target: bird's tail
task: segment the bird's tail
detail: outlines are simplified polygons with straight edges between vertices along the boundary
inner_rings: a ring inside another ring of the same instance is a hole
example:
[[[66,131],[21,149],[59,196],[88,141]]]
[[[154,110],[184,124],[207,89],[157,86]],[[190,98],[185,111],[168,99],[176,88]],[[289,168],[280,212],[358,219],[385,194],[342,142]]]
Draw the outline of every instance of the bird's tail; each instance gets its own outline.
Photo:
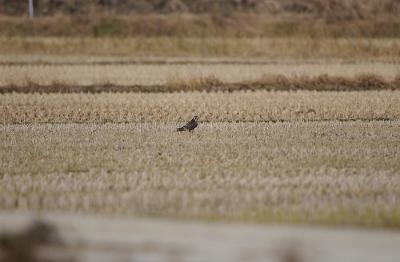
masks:
[[[180,132],[185,130],[185,128],[183,127],[181,127],[176,129],[178,130],[176,131]]]

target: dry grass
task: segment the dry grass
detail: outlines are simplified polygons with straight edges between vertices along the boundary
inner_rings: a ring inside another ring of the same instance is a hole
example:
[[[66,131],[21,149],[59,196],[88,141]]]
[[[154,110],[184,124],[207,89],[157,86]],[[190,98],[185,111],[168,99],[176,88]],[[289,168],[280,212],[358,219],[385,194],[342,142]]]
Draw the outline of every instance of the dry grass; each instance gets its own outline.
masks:
[[[345,20],[346,21],[363,18],[370,18],[380,14],[391,14],[395,15],[400,13],[400,4],[395,0],[315,0],[311,1],[307,0],[284,0],[254,1],[243,1],[221,0],[212,2],[205,0],[166,0],[161,2],[158,0],[129,0],[113,2],[92,0],[87,0],[78,4],[73,0],[67,0],[60,2],[55,2],[51,0],[41,0],[40,3],[34,3],[37,14],[46,16],[57,14],[64,14],[83,19],[81,16],[88,16],[92,19],[95,14],[133,14],[137,15],[142,14],[210,14],[227,19],[237,12],[241,12],[240,14],[252,15],[260,13],[267,17],[274,14],[306,14],[312,17],[324,18],[332,22]],[[6,6],[1,11],[1,13],[16,15],[20,15],[25,14],[27,6],[23,2],[2,0],[0,2]],[[134,15],[131,19],[135,19]]]
[[[202,121],[210,122],[227,121],[231,122],[242,121],[248,122],[261,121],[294,121],[309,120],[313,121],[326,120],[398,120],[400,116],[400,92],[396,91],[336,92],[312,92],[308,91],[288,92],[272,92],[258,91],[256,92],[212,93],[197,92],[189,93],[133,93],[121,94],[117,93],[97,94],[4,94],[0,96],[0,123],[6,124],[23,123],[99,123],[160,122],[167,123],[188,120],[195,114],[199,115]]]
[[[400,227],[400,185],[399,170],[400,140],[399,39],[292,37],[288,38],[190,37],[173,36],[167,37],[107,38],[4,37],[0,39],[0,126],[0,210],[54,210],[89,213],[231,220],[259,222],[348,224],[368,226]],[[179,134],[173,130],[194,115],[200,115],[200,127],[192,133]],[[94,93],[42,94],[36,92],[90,92]],[[131,91],[127,93],[104,93],[104,91]]]
[[[0,171],[0,209],[5,210],[58,210],[89,213],[162,216],[266,222],[348,224],[372,226],[399,227],[399,203],[400,195],[399,163],[400,145],[399,141],[400,122],[393,122],[347,123],[336,122],[314,123],[278,123],[274,124],[258,123],[237,124],[219,123],[202,124],[193,134],[181,134],[173,131],[177,124],[43,125],[4,125],[0,127]]]
[[[66,37],[77,36],[84,37],[88,36],[101,37],[151,37],[158,36],[181,37],[199,37],[203,38],[220,36],[227,37],[331,37],[358,37],[377,38],[400,37],[399,27],[400,21],[398,14],[377,14],[376,10],[372,10],[367,17],[361,17],[360,13],[349,10],[340,11],[336,10],[316,10],[314,14],[306,14],[302,10],[300,14],[289,14],[269,15],[264,12],[259,14],[251,13],[213,14],[176,14],[162,15],[156,14],[136,15],[106,15],[94,12],[89,15],[72,16],[60,15],[41,17],[30,19],[25,16],[0,16],[0,36],[51,36]],[[321,3],[319,7],[330,7],[325,3]],[[399,15],[400,13],[400,6],[397,2]]]
[[[292,58],[377,58],[382,57],[391,58],[400,56],[400,40],[396,38],[324,38],[302,37],[276,38],[249,38],[227,37],[210,37],[206,38],[198,37],[153,37],[119,38],[70,37],[66,38],[58,37],[1,37],[0,42],[0,54],[75,54],[100,55],[158,56],[163,57],[189,56],[202,57],[206,56],[221,57]]]
[[[173,79],[164,86],[158,87],[157,91],[165,92],[178,91],[229,91],[250,90],[254,91],[258,90],[275,91],[298,91],[302,90],[323,91],[355,91],[378,90],[396,90],[400,88],[400,75],[396,77],[394,81],[388,81],[379,75],[367,74],[362,75],[357,75],[353,77],[347,77],[323,75],[314,77],[304,76],[298,76],[288,77],[284,75],[264,75],[259,79],[234,83],[226,83],[215,77],[196,78],[188,80]],[[34,91],[36,86],[19,88],[11,86],[12,87],[2,89],[7,92],[15,92],[27,90]],[[47,87],[47,91],[53,89],[53,87]],[[42,87],[42,91],[46,91],[46,87]],[[106,85],[102,90],[107,91]],[[63,89],[68,91],[68,86]],[[144,86],[141,90],[147,90]],[[0,87],[0,92],[2,91]]]
[[[101,55],[73,54],[66,55],[48,54],[33,54],[0,54],[0,66],[59,66],[63,65],[65,66],[116,65],[124,66],[129,65],[168,65],[172,66],[181,65],[200,65],[204,66],[211,65],[259,65],[263,66],[270,65],[280,66],[287,65],[319,65],[323,67],[327,65],[353,65],[357,64],[365,67],[366,63],[372,66],[383,65],[400,64],[400,57],[392,56],[394,57],[355,57],[341,58],[337,57],[327,58],[310,58],[280,57],[276,58],[254,57],[210,57],[206,56],[202,57],[169,57],[122,55]]]
[[[246,64],[239,61],[220,60],[223,62],[218,64],[219,60],[199,61],[187,60],[192,63],[185,63],[186,59],[175,61],[169,61],[159,64],[155,64],[149,60],[151,64],[142,61],[138,64],[117,64],[118,59],[109,64],[91,64],[81,65],[76,59],[74,63],[68,65],[58,64],[36,64],[38,60],[31,64],[10,65],[6,64],[0,65],[0,89],[3,93],[9,86],[11,92],[19,87],[28,89],[38,85],[50,90],[59,86],[65,86],[66,93],[70,85],[72,90],[80,86],[143,86],[140,91],[156,91],[160,92],[180,90],[186,90],[188,86],[197,86],[191,90],[203,90],[210,86],[227,90],[235,89],[235,85],[229,84],[238,84],[236,90],[247,84],[251,84],[253,88],[261,85],[261,88],[272,89],[290,89],[294,86],[299,89],[331,90],[346,89],[396,89],[400,86],[394,81],[400,72],[398,62],[389,60],[375,61],[358,61],[354,62],[317,60],[306,62],[300,60],[284,61],[286,60],[268,61],[251,60]],[[225,89],[223,85],[230,87]]]
[[[203,91],[212,92],[226,91],[230,92],[237,91],[255,91],[259,90],[270,91],[299,91],[303,90],[318,91],[359,91],[376,90],[380,91],[387,90],[400,90],[400,75],[396,77],[393,81],[388,80],[378,75],[368,74],[364,74],[353,77],[345,77],[322,75],[316,77],[300,76],[289,77],[282,75],[266,75],[256,80],[244,81],[235,83],[225,82],[213,76],[195,78],[187,80],[183,80],[178,78],[169,80],[165,85],[120,85],[110,82],[102,83],[95,85],[72,85],[54,80],[51,84],[45,85],[37,83],[29,79],[25,79],[24,85],[11,84],[7,86],[0,87],[0,93],[48,93],[100,93],[107,92],[111,93],[124,92],[137,92],[146,93]]]

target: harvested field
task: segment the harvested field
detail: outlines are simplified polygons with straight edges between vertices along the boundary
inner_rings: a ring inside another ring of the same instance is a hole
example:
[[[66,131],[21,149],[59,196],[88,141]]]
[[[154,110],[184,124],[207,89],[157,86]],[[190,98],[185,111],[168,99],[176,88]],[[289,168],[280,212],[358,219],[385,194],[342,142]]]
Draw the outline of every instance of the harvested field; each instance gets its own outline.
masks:
[[[0,86],[11,85],[25,85],[30,82],[42,85],[50,85],[56,82],[71,85],[93,85],[97,84],[110,83],[118,85],[164,85],[173,80],[189,80],[198,78],[213,77],[217,78],[224,82],[231,83],[245,81],[257,80],[261,78],[265,75],[283,75],[289,77],[306,75],[311,77],[321,75],[340,76],[349,78],[361,74],[370,74],[379,75],[388,80],[392,80],[400,73],[399,64],[379,63],[368,63],[346,64],[337,63],[305,64],[295,63],[291,64],[243,65],[134,65],[96,65],[84,66],[76,65],[68,66],[58,65],[42,66],[38,65],[20,66],[0,66],[0,73],[3,77],[0,81]]]
[[[183,38],[107,39],[11,38],[1,40],[0,51],[12,54],[0,56],[0,195],[0,211],[63,211],[77,213],[186,218],[228,221],[327,224],[399,228],[399,204],[400,194],[399,157],[400,139],[399,42],[394,39],[258,39]],[[200,126],[192,133],[176,133],[175,129],[194,116],[200,115]]]
[[[214,123],[204,124],[193,134],[182,134],[174,132],[177,124],[133,124],[79,125],[75,124],[59,125],[2,125],[0,135],[1,169],[0,186],[0,208],[4,210],[57,210],[76,212],[146,216],[160,216],[260,222],[275,222],[345,224],[391,227],[399,227],[400,165],[398,159],[400,152],[400,125],[399,121],[379,122],[350,122],[346,123],[333,121],[321,123]]]
[[[145,261],[202,261],[263,261],[267,259],[279,262],[328,261],[379,259],[392,262],[398,257],[395,245],[400,227],[400,25],[398,0],[321,0],[249,1],[137,0],[121,1],[66,1],[67,5],[59,6],[53,1],[44,0],[5,7],[0,13],[0,261]],[[381,230],[373,235],[333,234],[319,229],[310,239],[311,230],[299,230],[307,225]],[[53,223],[35,222],[24,230],[20,221],[38,213]],[[283,232],[287,237],[301,236],[296,243],[280,242],[289,246],[267,242]],[[29,12],[31,17],[6,17],[1,13],[14,14]],[[263,230],[273,224],[288,231]],[[180,228],[181,222],[194,225]],[[4,232],[14,225],[17,231]],[[82,232],[82,241],[78,240],[77,232]],[[210,9],[200,9],[201,2]],[[265,250],[264,243],[270,243],[269,249]]]
[[[76,92],[166,92],[183,91],[226,91],[249,90],[306,90],[329,91],[380,90],[392,90],[399,89],[400,78],[399,61],[387,59],[372,61],[328,60],[265,60],[259,59],[251,60],[229,59],[147,59],[133,58],[129,59],[105,58],[90,59],[82,64],[84,58],[79,59],[73,56],[64,64],[56,57],[51,56],[39,61],[37,57],[5,56],[3,62],[0,66],[0,73],[3,77],[0,81],[0,93],[17,92],[29,93],[34,92],[52,93],[57,92],[65,93]]]
[[[190,119],[195,114],[200,116],[201,121],[208,122],[253,122],[276,121],[314,121],[339,120],[343,121],[354,120],[400,120],[400,92],[396,91],[331,92],[316,92],[308,91],[286,92],[274,92],[259,91],[255,92],[212,93],[198,92],[176,93],[150,93],[146,94],[138,93],[66,94],[6,94],[0,95],[0,124],[66,123],[136,123],[147,122],[174,123]]]

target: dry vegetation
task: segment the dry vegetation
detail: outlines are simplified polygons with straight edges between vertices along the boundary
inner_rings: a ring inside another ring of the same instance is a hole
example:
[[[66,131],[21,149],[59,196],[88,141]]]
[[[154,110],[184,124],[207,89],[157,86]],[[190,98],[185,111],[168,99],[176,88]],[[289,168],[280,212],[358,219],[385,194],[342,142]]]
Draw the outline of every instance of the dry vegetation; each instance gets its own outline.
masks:
[[[284,75],[265,75],[258,79],[254,80],[250,80],[234,83],[224,82],[215,77],[210,77],[196,78],[188,80],[183,80],[179,79],[170,81],[163,87],[158,88],[158,92],[167,91],[206,91],[210,92],[215,91],[227,91],[231,92],[235,91],[246,90],[257,91],[255,90],[278,91],[298,91],[302,90],[321,91],[355,91],[378,90],[396,90],[400,88],[400,75],[396,77],[394,81],[388,81],[379,75],[367,74],[356,75],[353,77],[331,76],[326,74],[313,77],[305,75],[288,77]],[[13,88],[13,86],[4,89],[5,92],[16,92],[28,90],[32,91],[36,89],[34,85],[31,87]],[[108,91],[105,85],[102,91]],[[46,87],[42,87],[42,90],[46,91]],[[48,91],[53,88],[47,88]],[[3,91],[0,87],[0,92]],[[146,88],[141,89],[146,91]],[[118,90],[115,86],[114,89]]]
[[[377,227],[400,227],[399,198],[400,100],[397,40],[352,40],[344,39],[316,41],[309,39],[239,39],[214,52],[211,46],[225,39],[207,39],[215,42],[202,51],[180,48],[174,50],[178,42],[171,42],[171,52],[164,55],[185,54],[178,50],[186,50],[192,58],[134,57],[145,53],[162,54],[169,46],[156,46],[159,41],[168,43],[169,38],[127,39],[119,47],[116,40],[39,38],[35,39],[3,39],[2,52],[14,50],[16,55],[1,55],[0,68],[0,163],[0,210],[51,210],[90,213],[258,222],[347,224]],[[95,57],[84,51],[89,43],[100,49],[90,50],[99,54],[113,50],[119,54],[136,49],[128,44],[137,41],[152,44],[127,57]],[[201,117],[200,127],[193,133],[177,134],[175,128],[196,114]],[[74,56],[37,55],[44,51],[48,54],[73,52]],[[203,54],[232,56],[220,58],[196,57]],[[183,39],[200,46],[200,39]],[[69,94],[42,94],[37,92],[65,92]],[[251,48],[247,53],[240,54],[242,49]],[[244,57],[260,54],[257,59]],[[252,44],[237,47],[240,42]],[[103,91],[130,91],[109,93]]]
[[[34,2],[34,6],[39,15],[50,15],[58,13],[62,13],[71,15],[84,14],[90,14],[107,12],[115,14],[166,13],[194,13],[198,14],[209,13],[224,15],[228,15],[235,11],[274,14],[287,13],[292,15],[297,13],[312,15],[318,17],[328,16],[337,20],[349,20],[368,17],[372,15],[381,14],[398,14],[400,11],[400,4],[395,0],[285,0],[219,0],[211,2],[207,0],[127,0],[121,1],[99,0],[41,0]],[[8,0],[0,0],[0,3],[5,5],[0,12],[12,15],[25,14],[27,7],[25,3]]]
[[[36,18],[33,20],[26,17],[16,17],[0,16],[0,35],[8,37],[13,36],[46,36],[69,37],[77,36],[84,37],[152,37],[156,36],[175,37],[214,37],[218,36],[231,37],[313,37],[319,38],[324,37],[336,38],[341,37],[391,38],[400,36],[399,24],[400,20],[396,15],[372,15],[368,18],[364,19],[329,21],[330,17],[327,19],[302,15],[293,16],[286,15],[274,16],[262,14],[246,14],[240,13],[227,16],[218,14],[212,15],[158,15],[150,14],[146,15],[120,16],[106,16],[97,14],[86,16],[71,16],[59,15],[51,17]]]
[[[327,65],[334,65],[338,64],[343,65],[358,64],[365,68],[365,63],[375,67],[378,64],[385,66],[396,64],[400,64],[400,60],[398,56],[382,57],[356,57],[356,56],[344,58],[337,57],[327,58],[316,57],[312,58],[306,58],[284,57],[280,56],[276,58],[261,57],[212,57],[206,56],[198,57],[194,56],[182,57],[179,56],[175,57],[143,56],[123,55],[104,55],[72,54],[68,55],[46,54],[32,52],[31,54],[0,54],[0,66],[55,66],[60,65],[69,66],[78,65],[82,66],[99,65],[115,65],[119,66],[134,65],[203,65],[277,65],[295,65],[299,66],[316,65],[323,67]],[[380,73],[385,73],[382,69]]]
[[[0,210],[54,210],[106,214],[182,217],[240,221],[345,224],[390,227],[400,227],[400,161],[400,73],[399,6],[396,1],[293,0],[275,1],[207,1],[207,9],[200,9],[202,1],[118,1],[125,4],[108,10],[109,14],[98,14],[99,8],[92,1],[64,2],[58,8],[63,12],[54,16],[54,10],[37,8],[44,16],[33,19],[0,16]],[[193,133],[179,134],[173,130],[194,115],[200,115],[200,127]],[[0,13],[15,14],[22,13],[16,1],[4,8],[0,7]],[[130,16],[121,11],[125,9],[141,15]],[[187,10],[169,10],[174,5]],[[140,11],[147,3],[149,11]],[[43,5],[52,3],[42,0]]]
[[[234,57],[156,57],[148,56],[144,57],[140,56],[96,55],[77,54],[65,55],[27,54],[0,54],[0,66],[49,66],[84,66],[113,65],[117,66],[136,65],[223,65],[256,65],[279,64],[288,64],[299,63],[299,60],[291,59],[246,58]],[[322,62],[321,59],[307,59],[301,60],[302,64],[323,63],[333,62],[338,63],[354,63],[359,62],[382,63],[400,63],[400,60],[395,58],[391,59],[387,58],[372,58],[370,59],[363,59],[362,61],[351,59],[352,60],[340,59],[326,59]]]
[[[193,134],[179,134],[174,131],[176,124],[163,124],[51,125],[1,125],[0,140],[1,171],[0,182],[0,208],[4,210],[59,210],[75,212],[109,214],[144,215],[266,222],[319,223],[398,227],[400,219],[399,201],[400,197],[399,161],[400,147],[400,122],[372,122],[366,123],[359,122],[293,123],[214,123],[204,124]]]
[[[76,92],[163,92],[186,91],[226,91],[249,90],[306,90],[329,91],[382,90],[397,90],[400,86],[399,61],[395,59],[380,59],[368,61],[332,60],[316,59],[312,60],[280,59],[275,60],[261,59],[248,60],[240,59],[189,59],[131,58],[99,57],[95,58],[91,57],[85,62],[85,57],[79,59],[73,56],[63,62],[62,58],[55,56],[49,56],[42,59],[36,56],[24,58],[18,54],[13,56],[3,56],[3,62],[0,66],[0,93],[19,92],[29,93],[34,92],[52,93],[57,92],[67,93]]]
[[[50,64],[44,66],[36,57],[20,59],[21,65],[9,65],[10,58],[1,65],[3,81],[14,81],[14,88],[38,87],[55,88],[54,81],[66,81],[63,88],[73,88],[71,79],[75,79],[79,88],[110,75],[118,75],[117,83],[140,83],[149,88],[157,84],[170,91],[192,91],[165,93],[156,92],[48,94],[32,93],[28,94],[8,93],[0,95],[0,210],[46,210],[119,215],[191,218],[213,220],[261,222],[339,224],[379,227],[399,227],[400,167],[398,159],[400,147],[400,93],[396,85],[397,61],[381,60],[365,62],[310,60],[303,64],[298,60],[284,60],[274,63],[256,60],[241,64],[228,59],[224,62],[197,59],[185,64],[179,64],[179,60],[167,59],[165,64],[113,64],[119,59],[111,58],[110,64],[75,64],[82,60],[72,58],[70,65],[48,56]],[[198,92],[193,90],[217,86],[232,85],[253,79],[282,88],[300,89],[305,83],[317,90],[350,86],[362,91],[337,92],[297,91],[277,91]],[[195,114],[200,115],[200,127],[193,133],[178,134],[174,129]],[[389,83],[397,90],[368,91],[369,88],[382,89]],[[274,70],[286,74],[279,77],[261,75]],[[336,73],[328,77],[319,75],[323,70]],[[376,73],[357,77],[355,72]],[[296,77],[302,69],[305,74]]]
[[[222,81],[214,76],[200,77],[187,80],[183,80],[179,78],[172,78],[163,85],[142,85],[138,84],[126,85],[116,84],[110,81],[98,82],[98,84],[89,84],[84,85],[76,84],[71,84],[57,80],[53,80],[50,84],[45,84],[36,82],[28,78],[24,80],[23,84],[17,84],[13,83],[4,86],[0,86],[0,93],[61,93],[114,93],[127,92],[154,93],[199,91],[214,92],[255,91],[259,90],[268,91],[299,91],[303,90],[316,91],[360,91],[375,90],[379,91],[390,90],[394,91],[400,89],[400,76],[397,76],[393,81],[389,81],[378,75],[365,74],[347,78],[338,76],[321,75],[316,77],[302,76],[297,76],[289,77],[282,75],[265,75],[258,79],[231,83]]]
[[[224,0],[215,1],[157,0],[103,1],[61,0],[40,0],[35,7],[37,17],[33,20],[19,16],[27,14],[27,3],[20,1],[0,0],[0,7],[0,35],[9,36],[105,36],[167,36],[204,37],[217,36],[252,37],[301,36],[324,37],[396,37],[400,36],[399,25],[400,3],[396,0],[268,0]]]
[[[0,54],[61,54],[111,55],[140,56],[177,57],[181,56],[202,57],[206,56],[210,57],[275,58],[296,58],[300,59],[311,58],[346,58],[350,59],[387,58],[391,59],[400,57],[400,40],[396,38],[317,38],[303,36],[299,37],[279,38],[264,38],[260,37],[254,38],[220,37],[152,37],[118,38],[70,37],[66,38],[54,37],[0,37]]]
[[[310,120],[314,121],[337,120],[398,120],[400,116],[400,92],[396,91],[333,92],[312,92],[308,91],[288,92],[276,92],[256,91],[258,92],[210,93],[201,92],[185,93],[147,93],[67,94],[5,94],[0,96],[0,123],[6,124],[53,123],[127,123],[154,122],[173,123],[190,119],[195,114],[199,115],[202,121],[211,122],[222,122],[293,121]]]

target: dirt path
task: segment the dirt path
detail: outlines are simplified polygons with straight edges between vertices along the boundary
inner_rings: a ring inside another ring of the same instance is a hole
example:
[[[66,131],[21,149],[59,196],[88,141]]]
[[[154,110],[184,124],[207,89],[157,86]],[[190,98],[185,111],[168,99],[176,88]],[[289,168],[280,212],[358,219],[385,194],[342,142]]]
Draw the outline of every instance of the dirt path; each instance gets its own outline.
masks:
[[[58,252],[71,254],[79,261],[230,261],[359,261],[393,261],[397,261],[400,256],[400,232],[395,232],[375,230],[322,228],[318,227],[228,224],[148,219],[123,219],[88,216],[76,216],[56,214],[41,215],[42,220],[49,222],[57,227],[66,247],[61,249],[52,250],[53,255]],[[3,212],[0,216],[0,228],[2,232],[18,230],[27,225],[35,216],[28,214],[8,214]]]

